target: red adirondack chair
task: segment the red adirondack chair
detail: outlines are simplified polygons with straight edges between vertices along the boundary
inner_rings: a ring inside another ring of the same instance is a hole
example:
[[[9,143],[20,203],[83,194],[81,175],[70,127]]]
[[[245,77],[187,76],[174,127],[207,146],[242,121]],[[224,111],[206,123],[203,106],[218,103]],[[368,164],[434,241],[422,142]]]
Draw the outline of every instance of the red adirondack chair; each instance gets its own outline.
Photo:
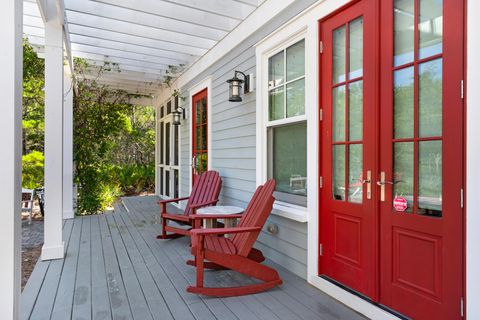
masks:
[[[264,186],[259,186],[242,216],[238,226],[231,228],[197,229],[191,230],[192,248],[192,253],[195,257],[196,267],[196,286],[187,286],[187,292],[219,297],[237,296],[256,293],[270,289],[283,283],[277,271],[256,261],[249,256],[256,240],[272,209],[274,201],[273,193],[275,186],[275,180],[271,179]],[[232,287],[204,287],[204,268],[210,268],[219,269],[219,267],[233,270],[262,281],[261,283]],[[218,236],[224,234],[233,234],[232,239]]]
[[[162,200],[158,202],[161,208],[162,230],[162,234],[157,236],[157,239],[166,239],[175,238],[183,236],[188,236],[190,228],[184,229],[168,225],[169,220],[192,227],[193,227],[195,220],[189,217],[195,214],[195,209],[217,204],[222,182],[218,172],[211,170],[203,173],[196,179],[193,185],[191,193],[189,197],[179,198],[166,200]],[[172,202],[183,201],[188,200],[186,207],[183,213],[184,214],[172,213],[167,212],[167,204]],[[168,234],[167,232],[172,232]]]

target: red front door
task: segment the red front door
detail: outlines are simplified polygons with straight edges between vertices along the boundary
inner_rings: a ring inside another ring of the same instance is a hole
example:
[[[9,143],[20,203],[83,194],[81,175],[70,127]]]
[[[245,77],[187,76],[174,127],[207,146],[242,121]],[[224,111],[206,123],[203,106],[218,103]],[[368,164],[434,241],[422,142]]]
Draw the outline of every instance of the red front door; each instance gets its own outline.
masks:
[[[461,206],[463,167],[463,103],[460,90],[463,71],[463,3],[455,0],[361,0],[320,22],[320,33],[323,49],[320,61],[321,98],[320,105],[324,115],[321,124],[321,174],[323,185],[320,194],[320,246],[319,273],[367,297],[373,301],[414,319],[459,319],[463,286],[463,210]]]
[[[375,203],[372,198],[371,185],[372,174],[375,170],[375,126],[375,96],[375,43],[372,37],[366,36],[375,32],[374,17],[370,1],[361,1],[321,23],[321,37],[324,51],[321,58],[321,104],[324,117],[321,126],[322,162],[321,169],[323,180],[323,188],[321,192],[321,246],[320,273],[372,299],[376,299],[376,224]]]
[[[196,177],[207,170],[208,166],[208,114],[207,112],[208,108],[207,104],[208,90],[204,89],[192,97],[192,169],[192,181],[195,181]]]

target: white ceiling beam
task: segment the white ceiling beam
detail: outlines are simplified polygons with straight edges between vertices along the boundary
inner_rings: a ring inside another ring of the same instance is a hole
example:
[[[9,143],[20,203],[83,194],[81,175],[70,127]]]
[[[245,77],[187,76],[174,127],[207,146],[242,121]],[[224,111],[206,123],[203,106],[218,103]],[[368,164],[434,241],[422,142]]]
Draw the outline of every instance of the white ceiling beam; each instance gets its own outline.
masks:
[[[127,65],[122,63],[118,63],[118,68],[122,71],[128,70],[126,71],[142,72],[149,73],[153,75],[160,75],[164,74],[165,70],[166,69],[154,69],[147,67],[143,67]],[[87,58],[83,58],[91,65],[100,67],[104,65],[103,61],[94,60]]]
[[[146,47],[139,45],[135,44],[123,43],[106,39],[100,39],[86,36],[82,35],[72,34],[70,36],[71,41],[78,44],[87,45],[109,49],[114,49],[126,52],[149,55],[150,56],[164,58],[171,58],[176,60],[182,63],[187,64],[193,60],[195,56],[153,48]]]
[[[163,81],[163,74],[156,74],[144,72],[139,72],[127,70],[120,70],[120,73],[116,70],[112,70],[108,71],[103,69],[103,74],[112,77],[122,78],[127,79],[139,81],[150,82],[154,81],[155,82],[159,82]],[[88,73],[96,74],[100,71],[100,67],[95,65],[90,65],[88,68]]]
[[[243,20],[255,9],[251,6],[243,3],[221,0],[173,0],[164,0],[169,2],[182,5],[188,7],[198,9],[232,18],[236,19]]]
[[[146,84],[131,82],[120,81],[116,81],[111,79],[101,78],[95,79],[93,76],[92,80],[96,80],[98,83],[112,85],[121,87],[130,88],[128,89],[142,90],[146,92],[154,92],[161,89],[159,86],[150,85]]]
[[[134,79],[122,78],[122,73],[116,74],[110,74],[104,73],[99,76],[95,73],[89,73],[84,76],[89,79],[95,79],[103,81],[110,81],[116,83],[120,83],[130,85],[142,86],[160,89],[162,85],[161,80],[147,79],[140,80],[138,79]]]
[[[178,65],[183,63],[178,60],[169,58],[157,57],[149,55],[142,54],[123,51],[122,50],[112,49],[80,44],[74,43],[72,45],[72,50],[76,52],[82,52],[95,54],[104,55],[111,57],[115,57],[136,60],[155,63],[165,65]]]
[[[47,10],[46,4],[46,0],[37,0],[36,2],[43,22],[47,22],[48,21]]]
[[[149,48],[153,48],[178,53],[195,56],[200,56],[207,52],[208,49],[204,48],[198,48],[189,46],[188,43],[180,44],[173,43],[149,37],[145,34],[137,35],[131,34],[131,30],[126,33],[119,32],[119,30],[107,30],[93,26],[76,25],[76,24],[69,23],[69,28],[71,35],[81,35],[102,40],[106,39],[121,43],[130,44],[137,44]]]
[[[258,0],[229,0],[233,2],[241,3],[253,6],[257,7],[255,6],[257,6],[262,2],[264,1]]]
[[[179,34],[185,36],[200,38],[209,41],[217,41],[224,37],[229,31],[215,29],[189,23],[155,15],[116,6],[91,1],[79,0],[67,0],[67,16],[72,12],[82,13],[85,15],[91,15],[98,19],[102,18],[113,19],[120,22],[131,23],[141,26],[156,29],[158,34],[162,34],[161,38]]]
[[[129,0],[93,0],[93,1],[117,6],[146,13],[154,14],[159,17],[177,20],[188,23],[229,32],[241,21],[236,19],[201,10],[204,6],[200,6],[197,8],[192,8],[177,4],[159,0],[137,0],[133,2]]]
[[[150,68],[153,70],[165,70],[168,66],[165,64],[155,63],[138,60],[128,59],[119,57],[107,56],[96,54],[90,53],[80,52],[73,50],[73,55],[77,57],[83,58],[105,62],[117,63],[127,65],[140,67],[145,68]],[[153,74],[156,71],[152,71]]]

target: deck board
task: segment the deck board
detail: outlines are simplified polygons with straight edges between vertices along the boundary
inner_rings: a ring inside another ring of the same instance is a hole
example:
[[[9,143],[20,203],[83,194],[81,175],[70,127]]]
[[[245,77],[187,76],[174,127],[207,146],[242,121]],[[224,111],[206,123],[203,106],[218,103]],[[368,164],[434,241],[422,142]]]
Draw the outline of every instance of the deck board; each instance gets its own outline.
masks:
[[[64,224],[64,235],[66,250],[65,259],[37,263],[29,281],[22,294],[21,319],[54,319],[135,320],[162,319],[208,320],[212,319],[235,320],[363,319],[360,315],[308,284],[302,279],[270,261],[265,262],[278,270],[285,283],[280,287],[263,293],[239,297],[214,298],[186,293],[185,287],[195,281],[195,268],[184,264],[191,257],[188,238],[169,240],[158,240],[154,237],[160,232],[157,197],[130,197],[115,205],[115,211],[96,216],[79,217]],[[236,286],[256,281],[231,271],[206,271],[205,284],[211,286]]]

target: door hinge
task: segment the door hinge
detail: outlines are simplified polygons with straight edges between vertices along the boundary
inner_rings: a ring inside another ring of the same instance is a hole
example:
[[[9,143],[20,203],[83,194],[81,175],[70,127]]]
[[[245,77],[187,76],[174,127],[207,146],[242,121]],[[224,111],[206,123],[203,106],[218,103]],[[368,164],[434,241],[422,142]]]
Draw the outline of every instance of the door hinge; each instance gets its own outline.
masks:
[[[464,208],[464,190],[465,189],[461,188],[460,193],[460,204],[461,208]]]
[[[463,296],[460,300],[460,314],[463,319],[464,316],[464,301]]]
[[[323,176],[320,176],[319,181],[319,187],[322,188],[323,188]]]
[[[464,80],[461,80],[461,99],[464,99]]]
[[[319,120],[322,121],[323,121],[323,109],[320,109],[319,114]]]
[[[319,252],[320,256],[323,256],[323,244],[320,244],[319,247]]]
[[[319,44],[319,51],[321,55],[323,52],[323,48],[324,50],[323,45],[323,41],[320,41]]]

